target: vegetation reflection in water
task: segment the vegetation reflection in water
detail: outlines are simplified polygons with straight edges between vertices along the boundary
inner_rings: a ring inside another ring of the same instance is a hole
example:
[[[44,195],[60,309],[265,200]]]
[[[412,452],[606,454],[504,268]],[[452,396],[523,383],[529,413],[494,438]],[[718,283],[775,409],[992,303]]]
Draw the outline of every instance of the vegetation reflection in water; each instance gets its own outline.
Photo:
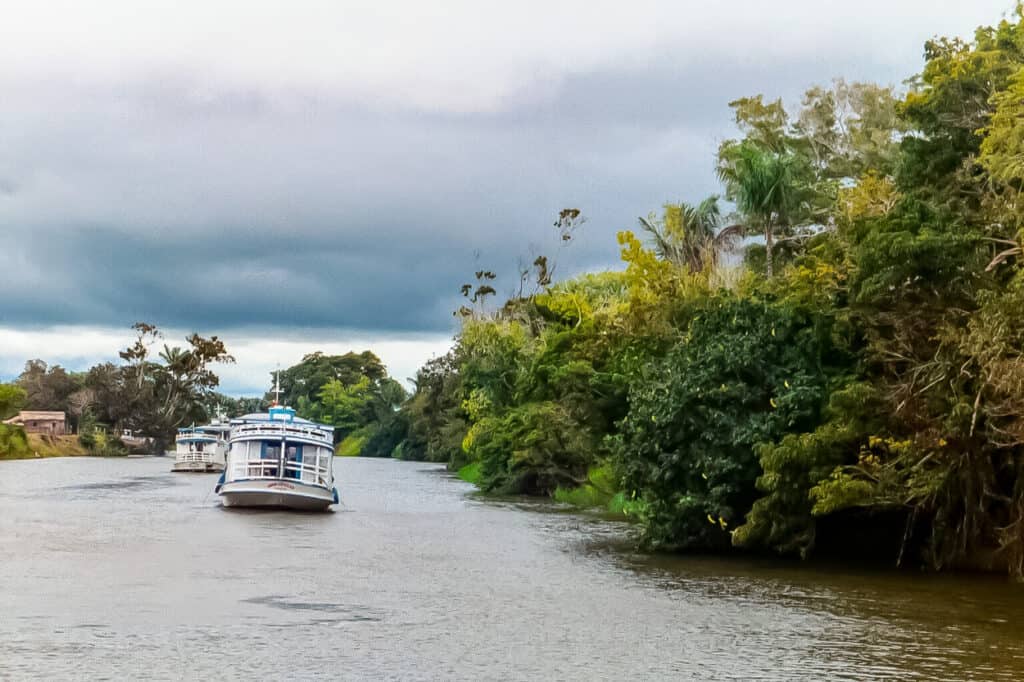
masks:
[[[705,637],[710,631],[720,647],[773,649],[781,667],[773,673],[766,668],[761,679],[919,679],[942,680],[983,679],[1020,679],[1024,671],[1024,599],[1011,579],[993,575],[931,574],[909,569],[897,571],[871,562],[784,559],[760,556],[724,557],[707,554],[680,555],[636,551],[635,527],[597,514],[581,515],[561,505],[537,502],[521,497],[479,497],[483,504],[507,506],[540,516],[539,526],[552,535],[570,540],[563,551],[608,565],[612,574],[623,570],[633,575],[639,588],[649,591],[657,599],[669,599],[701,614],[683,627]],[[810,619],[795,631],[771,620],[787,611],[805,614]],[[810,653],[817,658],[813,667],[800,658]]]

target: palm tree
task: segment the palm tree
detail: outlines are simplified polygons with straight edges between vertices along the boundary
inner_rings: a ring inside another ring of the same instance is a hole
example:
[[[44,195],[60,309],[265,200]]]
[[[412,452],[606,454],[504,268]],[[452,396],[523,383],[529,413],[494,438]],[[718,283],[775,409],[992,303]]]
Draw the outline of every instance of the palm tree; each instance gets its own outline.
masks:
[[[773,250],[775,230],[788,228],[794,211],[799,202],[797,182],[797,159],[792,153],[766,151],[747,141],[726,147],[720,156],[718,175],[726,187],[727,197],[735,202],[738,210],[746,217],[748,230],[756,230],[764,234],[766,246],[766,272],[769,279],[773,274]]]
[[[685,266],[692,272],[700,272],[717,261],[718,252],[729,245],[740,233],[742,226],[734,225],[721,228],[722,219],[717,196],[709,196],[695,206],[684,202],[665,205],[662,219],[655,219],[653,214],[647,218],[639,218],[640,227],[652,236],[656,253],[662,258],[681,266]]]

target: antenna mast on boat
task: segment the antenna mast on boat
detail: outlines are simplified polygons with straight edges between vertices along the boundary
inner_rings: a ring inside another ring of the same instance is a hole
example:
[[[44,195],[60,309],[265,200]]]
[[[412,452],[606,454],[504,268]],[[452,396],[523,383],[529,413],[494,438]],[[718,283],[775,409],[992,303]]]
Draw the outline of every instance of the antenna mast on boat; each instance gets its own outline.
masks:
[[[280,406],[280,396],[281,392],[280,383],[280,368],[278,364],[275,374],[275,387],[273,391],[275,397],[274,406]]]

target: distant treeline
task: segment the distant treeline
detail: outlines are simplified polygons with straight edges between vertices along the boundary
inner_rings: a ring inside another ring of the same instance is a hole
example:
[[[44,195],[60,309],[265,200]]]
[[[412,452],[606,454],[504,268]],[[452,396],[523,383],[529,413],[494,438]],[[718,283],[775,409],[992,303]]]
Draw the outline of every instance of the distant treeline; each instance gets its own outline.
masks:
[[[145,322],[132,326],[137,335],[132,345],[119,353],[122,363],[100,363],[83,372],[71,372],[58,365],[50,366],[42,360],[28,360],[22,373],[12,384],[0,384],[0,418],[10,417],[22,409],[65,412],[69,430],[78,434],[83,445],[98,454],[120,454],[129,450],[120,437],[125,430],[148,440],[146,449],[161,452],[172,444],[176,428],[184,424],[207,421],[218,405],[231,409],[241,409],[246,406],[214,392],[220,381],[212,368],[216,364],[233,362],[222,340],[215,336],[206,338],[194,333],[186,339],[187,347],[171,346],[161,343],[163,336],[158,328]],[[24,456],[27,445],[20,428],[6,426],[0,433],[0,456]],[[154,353],[157,344],[163,347]]]
[[[213,366],[234,361],[219,337],[189,336],[185,348],[162,345],[160,352],[152,352],[163,336],[155,326],[140,323],[133,327],[138,335],[130,347],[120,352],[122,364],[103,363],[78,373],[38,360],[28,361],[22,374],[11,384],[0,384],[0,419],[6,419],[23,409],[65,412],[69,430],[77,435],[82,444],[96,454],[124,454],[131,447],[120,438],[125,431],[147,441],[142,450],[161,453],[172,446],[177,427],[206,423],[220,415],[228,418],[265,410],[275,396],[269,392],[259,397],[232,398],[214,390],[220,383]],[[380,359],[370,351],[333,356],[317,352],[305,356],[300,363],[280,372],[281,402],[295,407],[299,416],[334,426],[339,455],[390,456],[405,433],[398,420],[398,408],[409,396],[400,384],[389,377]],[[0,425],[0,457],[31,455],[23,429]]]
[[[696,550],[753,549],[807,556],[817,549],[866,547],[893,560],[940,568],[980,562],[1024,575],[1024,275],[1021,271],[1024,171],[1024,28],[1019,18],[978,30],[972,42],[939,38],[926,43],[924,68],[903,93],[865,82],[811,88],[795,110],[759,95],[730,104],[740,135],[721,144],[716,161],[725,201],[669,204],[618,237],[624,269],[552,283],[552,263],[541,257],[520,272],[523,284],[509,300],[495,306],[494,272],[480,271],[463,289],[462,325],[451,352],[419,370],[415,392],[398,414],[394,428],[405,428],[394,455],[448,463],[488,491],[548,495],[583,503],[606,503],[639,519],[649,547]],[[560,239],[570,244],[581,214],[565,210],[556,223]],[[721,255],[732,247],[745,253],[741,267]]]
[[[390,377],[380,359],[369,350],[360,353],[350,352],[343,355],[327,355],[317,352],[306,355],[299,364],[280,372],[282,402],[295,408],[299,416],[334,427],[338,454],[344,456],[390,457],[406,431],[398,420],[398,407],[409,397],[401,384]]]

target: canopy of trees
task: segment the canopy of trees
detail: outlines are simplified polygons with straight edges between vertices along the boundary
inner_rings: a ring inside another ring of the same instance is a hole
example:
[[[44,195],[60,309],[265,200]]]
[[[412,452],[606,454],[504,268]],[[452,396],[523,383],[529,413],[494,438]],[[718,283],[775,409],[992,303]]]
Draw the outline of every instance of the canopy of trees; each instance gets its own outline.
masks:
[[[177,427],[193,423],[204,423],[220,415],[231,417],[265,410],[274,398],[272,392],[260,397],[231,397],[215,392],[219,382],[214,366],[235,361],[217,336],[207,338],[194,334],[186,338],[185,348],[162,343],[163,335],[155,326],[141,322],[133,326],[136,337],[130,346],[119,353],[122,363],[100,363],[84,372],[67,372],[63,367],[32,359],[13,384],[0,384],[0,418],[8,418],[22,409],[63,411],[67,414],[71,429],[79,434],[85,445],[109,454],[125,451],[117,436],[125,429],[151,441],[150,450],[159,453],[172,446]],[[334,426],[337,440],[349,455],[389,456],[406,433],[404,417],[397,409],[408,397],[402,385],[389,377],[380,359],[370,351],[333,356],[315,352],[281,373],[282,401],[295,407],[301,416]],[[0,441],[13,437],[19,445],[25,438],[0,429]],[[97,426],[111,435],[94,442]],[[10,452],[0,443],[0,456]]]
[[[394,454],[464,466],[486,490],[556,495],[595,487],[595,471],[611,471],[619,508],[638,518],[650,547],[703,549],[742,548],[806,555],[818,548],[863,544],[893,560],[940,568],[964,564],[998,566],[1024,576],[1024,201],[1024,24],[1020,18],[979,29],[971,41],[936,39],[926,44],[924,69],[903,92],[869,83],[837,82],[809,89],[798,107],[757,95],[731,103],[739,136],[722,144],[716,160],[725,198],[736,212],[724,217],[714,197],[696,205],[674,204],[640,222],[647,244],[627,230],[619,234],[624,269],[555,282],[547,275],[494,310],[480,294],[459,311],[463,323],[452,351],[419,370],[415,392],[399,414],[405,433]],[[731,232],[749,234],[742,267],[720,257]]]
[[[111,430],[115,437],[104,441],[112,452],[120,447],[116,437],[124,428],[151,440],[151,449],[161,452],[172,444],[176,428],[186,423],[207,421],[215,404],[226,400],[213,392],[220,382],[212,368],[215,364],[234,362],[223,342],[215,336],[206,338],[194,333],[186,339],[187,347],[163,345],[159,352],[153,353],[154,346],[164,337],[158,328],[145,322],[132,326],[137,335],[132,345],[119,353],[123,364],[101,363],[84,372],[69,372],[59,365],[50,366],[42,360],[30,360],[13,385],[0,385],[0,412],[15,412],[19,409],[65,411],[72,429],[81,434],[86,444],[92,444],[91,435],[98,426]]]
[[[336,440],[343,454],[389,457],[405,431],[399,426],[397,410],[408,395],[400,383],[389,377],[381,360],[371,351],[332,356],[317,352],[304,356],[300,363],[280,372],[282,402],[295,407],[299,415],[334,427]]]

